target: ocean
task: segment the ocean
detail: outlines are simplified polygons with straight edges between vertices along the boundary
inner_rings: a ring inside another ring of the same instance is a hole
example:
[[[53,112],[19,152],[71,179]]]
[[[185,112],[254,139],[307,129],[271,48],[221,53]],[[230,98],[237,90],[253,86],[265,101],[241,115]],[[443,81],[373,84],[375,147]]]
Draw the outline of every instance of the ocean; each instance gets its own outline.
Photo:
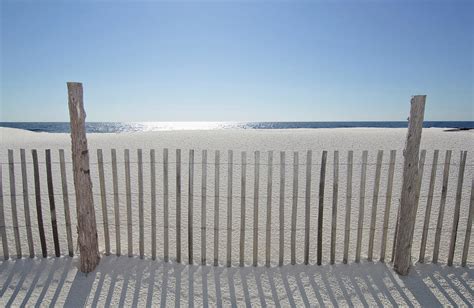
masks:
[[[88,133],[111,133],[153,131],[188,130],[239,129],[307,129],[330,128],[407,128],[408,121],[379,121],[359,122],[355,121],[353,122],[86,122],[86,129]],[[70,129],[69,122],[0,122],[0,127],[5,127],[21,129],[37,132],[62,133],[69,133]],[[433,127],[440,128],[474,129],[474,121],[425,121],[422,127],[429,128]]]

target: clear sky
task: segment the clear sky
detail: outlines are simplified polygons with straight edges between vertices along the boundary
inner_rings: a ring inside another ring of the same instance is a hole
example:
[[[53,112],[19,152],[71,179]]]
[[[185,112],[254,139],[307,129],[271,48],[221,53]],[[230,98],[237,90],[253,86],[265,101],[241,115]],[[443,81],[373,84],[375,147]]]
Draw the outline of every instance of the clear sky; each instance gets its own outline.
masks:
[[[84,82],[85,103],[89,121],[292,121],[405,120],[408,114],[410,96],[414,94],[428,94],[425,120],[474,120],[474,1],[271,1],[178,2],[100,1],[34,2],[1,0],[1,98],[0,121],[68,121],[66,81]]]

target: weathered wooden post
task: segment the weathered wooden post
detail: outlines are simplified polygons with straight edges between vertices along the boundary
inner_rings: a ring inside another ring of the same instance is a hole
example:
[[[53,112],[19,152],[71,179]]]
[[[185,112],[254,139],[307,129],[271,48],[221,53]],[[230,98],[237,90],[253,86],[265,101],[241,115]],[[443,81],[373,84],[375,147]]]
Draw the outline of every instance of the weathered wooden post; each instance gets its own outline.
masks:
[[[403,177],[399,215],[397,223],[398,226],[396,236],[394,266],[394,270],[401,275],[407,275],[411,262],[411,251],[416,212],[416,196],[418,173],[418,167],[419,153],[424,115],[426,95],[418,95],[411,98],[411,107],[409,120],[407,137],[404,152],[404,158]]]
[[[87,273],[93,271],[98,264],[100,260],[98,249],[98,240],[95,213],[92,192],[92,185],[90,176],[88,148],[85,127],[85,122],[86,114],[83,105],[83,89],[81,83],[72,82],[68,82],[68,100],[70,119],[74,181],[76,200],[78,239],[78,244],[80,252],[80,271]]]

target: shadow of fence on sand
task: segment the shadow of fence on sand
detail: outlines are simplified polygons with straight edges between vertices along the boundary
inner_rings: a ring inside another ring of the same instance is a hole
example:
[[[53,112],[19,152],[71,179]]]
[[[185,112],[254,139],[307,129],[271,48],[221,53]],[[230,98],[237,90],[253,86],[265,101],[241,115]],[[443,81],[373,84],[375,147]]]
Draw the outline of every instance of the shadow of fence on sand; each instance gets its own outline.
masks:
[[[77,272],[78,259],[66,257],[42,259],[25,259],[1,262],[0,267],[0,303],[4,306],[44,306],[65,305],[70,307],[85,306],[194,306],[235,306],[244,304],[248,306],[309,306],[328,305],[361,306],[402,305],[406,306],[461,305],[473,306],[474,302],[473,268],[451,267],[429,264],[417,264],[408,277],[399,277],[384,263],[341,264],[317,266],[313,265],[307,266],[299,265],[267,268],[261,267],[228,268],[205,266],[190,266],[146,259],[110,256],[103,257],[96,271],[87,275]]]

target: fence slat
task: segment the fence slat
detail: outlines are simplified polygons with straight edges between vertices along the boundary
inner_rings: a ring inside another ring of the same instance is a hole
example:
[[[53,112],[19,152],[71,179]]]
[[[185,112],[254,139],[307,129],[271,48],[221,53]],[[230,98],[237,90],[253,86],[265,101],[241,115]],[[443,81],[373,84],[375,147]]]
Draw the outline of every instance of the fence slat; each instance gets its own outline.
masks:
[[[150,153],[150,186],[151,208],[151,236],[152,244],[151,242],[152,248],[151,246],[152,254],[152,260],[156,260],[156,183],[155,160],[155,150],[151,148]]]
[[[115,225],[116,247],[116,255],[119,256],[121,255],[121,238],[120,218],[119,201],[118,184],[117,165],[116,150],[111,148],[112,168],[113,185],[114,203],[114,209]]]
[[[461,151],[458,178],[457,188],[453,222],[448,258],[448,263],[447,261],[448,266],[452,266],[453,262],[454,255],[459,221],[462,192],[463,181],[467,155],[467,151]]]
[[[444,211],[446,202],[448,182],[449,178],[450,163],[452,151],[451,150],[447,150],[445,155],[445,159],[443,177],[442,191],[438,216],[435,238],[433,254],[433,258],[432,262],[437,264],[439,253],[439,247],[441,235],[442,227],[444,216]]]
[[[317,244],[318,248],[317,249],[317,264],[320,265],[322,264],[322,240],[323,222],[324,202],[325,180],[326,169],[327,151],[322,151],[321,168],[320,174],[319,193],[318,217],[318,225]]]
[[[377,214],[378,200],[380,180],[381,172],[381,168],[383,156],[383,150],[379,150],[377,156],[377,157],[374,186],[373,195],[371,214],[371,221],[369,237],[368,256],[368,261],[372,261],[375,231],[376,220]]]
[[[312,155],[312,151],[308,149],[306,159],[306,176],[305,199],[305,224],[304,228],[305,232],[304,239],[304,264],[307,265],[309,260],[309,242],[310,220],[310,208],[311,186],[311,175]]]
[[[4,261],[9,259],[9,251],[7,238],[5,222],[4,204],[3,191],[2,169],[2,165],[0,163],[0,235],[2,239],[2,244]]]
[[[260,152],[255,150],[254,157],[255,162],[254,171],[254,196],[253,213],[254,217],[253,228],[253,266],[257,266],[258,260],[258,216],[259,187]]]
[[[270,246],[271,248],[271,217],[272,195],[273,161],[273,151],[269,151],[268,154],[267,170],[268,174],[267,187],[267,199],[266,222],[266,259],[265,264],[268,268],[270,265],[271,251]]]
[[[245,253],[244,248],[245,250],[245,233],[246,199],[246,160],[247,160],[246,156],[246,152],[242,152],[241,155],[241,217],[240,232],[239,263],[242,268],[244,265]]]
[[[133,249],[132,218],[131,195],[130,171],[130,159],[129,150],[125,149],[124,153],[125,169],[126,192],[126,196],[127,218],[127,224],[128,246],[128,256],[131,257],[133,256]]]
[[[220,151],[216,150],[215,153],[215,171],[214,178],[215,182],[214,191],[214,266],[218,266],[219,246],[219,209],[220,187]]]
[[[419,258],[419,262],[422,263],[424,262],[428,232],[429,225],[430,221],[432,204],[433,200],[433,194],[435,183],[436,175],[439,150],[435,150],[434,153],[431,172],[429,188],[427,202],[425,211],[424,222],[421,241],[420,251]]]
[[[51,153],[50,149],[45,150],[46,158],[47,183],[50,208],[51,222],[52,226],[53,238],[55,253],[56,257],[60,257],[60,250],[58,234],[56,214],[54,194],[53,181],[52,177],[51,162]]]
[[[180,263],[181,261],[181,149],[177,149],[176,152],[176,254],[177,262]]]
[[[415,208],[414,213],[415,217],[414,218],[416,224],[416,217],[417,215],[420,196],[421,190],[422,181],[423,177],[425,160],[426,156],[426,150],[421,150],[420,155],[418,166],[418,169],[417,178],[415,182],[416,183],[415,200],[414,204]],[[410,242],[412,245],[413,241],[414,231],[411,236]]]
[[[400,205],[398,201],[397,217],[396,215],[395,223],[394,236],[393,234],[392,250],[391,261],[389,262],[393,262],[395,257],[396,239],[398,228],[398,221],[400,213]]]
[[[47,249],[45,236],[44,229],[42,212],[41,193],[39,171],[38,159],[37,150],[33,148],[32,153],[34,171],[35,191],[36,209],[38,224],[39,233],[42,252],[42,255],[45,259],[47,256]]]
[[[206,220],[207,216],[207,150],[202,150],[202,165],[201,188],[201,264],[204,265],[206,264],[206,256],[207,240],[206,236],[207,224]]]
[[[461,151],[453,223],[451,231],[447,263],[449,267],[453,264],[459,223],[461,216],[462,188],[468,151]],[[241,156],[240,224],[239,245],[239,265],[244,266],[245,259],[246,221],[249,217],[246,210],[248,197],[246,189],[247,169],[247,153],[242,151]],[[448,150],[445,157],[440,205],[434,239],[433,263],[437,263],[439,258],[440,244],[448,194],[448,185],[452,151]],[[259,254],[259,226],[260,152],[255,150],[253,207],[252,265],[257,267]],[[395,172],[396,151],[391,149],[387,181],[381,243],[380,262],[385,260],[386,249]],[[269,150],[268,155],[265,236],[265,265],[270,266],[272,231],[276,231],[276,226],[272,227],[272,206],[273,152]],[[334,151],[333,165],[332,204],[330,247],[330,263],[335,264],[337,233],[337,214],[339,186],[339,151]],[[202,150],[201,195],[201,264],[207,264],[207,176],[207,150]],[[60,255],[60,247],[53,178],[51,151],[46,149],[45,156],[46,176],[51,215],[51,224],[56,257]],[[427,200],[419,258],[419,262],[424,262],[438,164],[439,150],[434,150]],[[383,161],[383,151],[379,150],[377,156],[371,212],[371,218],[368,248],[368,261],[372,260],[375,237],[379,192]],[[324,198],[327,157],[327,151],[322,151],[318,202],[317,251],[317,265],[322,263],[323,244]],[[356,250],[355,262],[360,262],[361,253],[366,186],[367,182],[368,151],[363,151],[362,156]],[[346,204],[343,263],[348,263],[350,237],[353,163],[353,151],[349,151],[347,161]],[[305,264],[309,263],[311,196],[312,150],[306,153],[305,227],[304,252],[303,259]],[[285,152],[280,152],[279,233],[279,253],[278,264],[282,265],[284,261],[285,211]],[[293,186],[291,228],[291,262],[296,265],[296,251],[297,211],[298,201],[299,153],[294,151],[293,166]],[[61,148],[59,154],[63,202],[69,255],[73,255],[73,242],[70,217],[65,155]],[[99,182],[104,227],[105,247],[106,254],[110,253],[110,246],[105,176],[103,152],[98,148],[97,155]],[[214,220],[214,265],[218,265],[219,244],[220,154],[215,151]],[[47,256],[47,248],[41,207],[40,178],[39,164],[36,150],[32,150],[35,182],[36,210],[43,256]],[[189,151],[188,220],[188,249],[189,262],[193,263],[193,212],[194,150]],[[145,250],[144,221],[143,170],[142,149],[137,149],[138,179],[138,195],[140,239],[140,257],[144,258]],[[232,254],[232,209],[233,152],[229,151],[228,186],[227,205],[230,218],[227,217],[227,265],[231,266]],[[152,249],[152,258],[156,260],[156,197],[155,150],[150,150]],[[129,248],[128,255],[133,256],[132,222],[130,161],[129,150],[124,151],[127,206],[127,229]],[[118,193],[117,161],[115,150],[112,148],[112,171],[114,186],[114,200],[117,255],[120,255],[120,222]],[[165,233],[164,247],[170,245],[167,239],[169,230],[168,219],[168,153],[163,152],[163,182]],[[465,266],[467,262],[474,210],[470,204],[466,237],[464,241],[461,263]],[[20,160],[23,196],[28,196],[27,166],[24,149],[20,149]],[[426,150],[421,150],[419,162],[419,176],[416,182],[416,205],[419,200]],[[15,183],[14,156],[12,150],[8,162],[11,188],[11,182]],[[177,194],[181,202],[181,186],[180,179],[181,157],[177,155]],[[31,217],[27,218],[27,213],[31,216],[28,199],[23,201],[25,209],[25,227],[31,229]],[[1,237],[7,237],[6,228],[0,216],[0,228]],[[29,255],[34,257],[34,242],[31,234],[31,244],[28,238]],[[5,239],[6,257],[9,257],[8,244]],[[9,194],[16,195],[15,187]],[[168,248],[164,248],[166,256]]]
[[[65,159],[64,150],[60,148],[59,152],[60,164],[60,168],[62,188],[64,211],[66,230],[68,250],[69,257],[73,257],[74,253],[72,234],[71,225],[70,210],[68,190],[67,183],[67,176],[66,172]]]
[[[138,167],[138,200],[139,222],[139,250],[140,258],[143,259],[144,257],[144,207],[143,184],[143,166],[142,149],[137,149]]]
[[[15,174],[14,171],[14,161],[13,150],[9,149],[8,151],[9,169],[10,191],[11,208],[12,214],[12,218],[14,234],[16,248],[17,258],[22,258],[22,252],[20,239],[17,213],[16,194]]]
[[[294,265],[296,264],[296,230],[297,214],[298,192],[298,179],[299,169],[298,171],[299,161],[298,152],[293,152],[293,188],[292,205],[291,228],[291,252],[290,250],[291,256],[291,264]]]
[[[98,168],[99,174],[99,182],[101,197],[102,212],[104,232],[106,255],[110,255],[110,240],[109,233],[108,218],[107,205],[106,192],[105,181],[103,161],[103,156],[102,149],[97,149]]]
[[[284,256],[284,240],[285,232],[284,230],[285,226],[284,221],[285,221],[284,217],[285,215],[284,211],[285,207],[285,167],[286,169],[285,162],[285,152],[281,150],[280,155],[280,192],[279,197],[280,195],[279,204],[279,226],[280,230],[279,239],[279,266],[283,266]]]
[[[164,215],[163,213],[164,243],[164,258],[165,262],[169,262],[169,181],[169,177],[168,179],[169,173],[169,151],[167,148],[163,150],[163,208]]]
[[[332,209],[332,217],[331,242],[330,261],[331,265],[335,263],[336,236],[337,214],[338,192],[339,167],[339,152],[334,150],[333,181],[333,186]]]
[[[355,261],[356,263],[360,262],[361,244],[362,239],[363,223],[364,218],[365,196],[366,175],[367,163],[368,151],[364,150],[362,155],[361,176],[360,185],[359,206],[359,210],[357,236],[356,254]]]
[[[188,177],[188,263],[193,265],[193,218],[193,214],[194,184],[193,185],[194,178],[194,150],[189,150]]]
[[[353,150],[348,151],[347,162],[347,167],[346,190],[346,202],[345,223],[344,246],[343,258],[343,262],[345,265],[348,261],[348,256],[350,233],[351,205],[352,207],[352,184],[353,162]]]
[[[394,175],[394,171],[396,155],[396,150],[390,150],[390,158],[386,193],[385,204],[384,218],[382,234],[382,239],[380,259],[381,262],[384,262],[385,258],[386,250],[386,246],[388,231],[391,204],[392,200],[393,181]]]
[[[25,149],[20,149],[21,167],[22,179],[23,197],[24,209],[25,221],[29,253],[30,258],[33,258],[35,256],[31,225],[30,211],[29,204],[29,197],[27,175],[26,160]]]
[[[421,188],[423,177],[425,160],[426,156],[426,150],[421,150],[420,155],[418,171],[418,175],[416,183],[417,185],[416,189],[415,202],[415,220],[416,218],[417,210],[418,210]]]
[[[229,267],[231,266],[231,262],[232,240],[232,189],[233,167],[233,151],[229,149],[228,154],[228,174],[227,197],[227,235],[226,266]]]
[[[471,192],[469,210],[469,214],[468,214],[466,230],[464,244],[461,264],[464,268],[466,266],[468,253],[470,242],[470,238],[471,234],[472,224],[474,216],[474,177],[471,182]]]

